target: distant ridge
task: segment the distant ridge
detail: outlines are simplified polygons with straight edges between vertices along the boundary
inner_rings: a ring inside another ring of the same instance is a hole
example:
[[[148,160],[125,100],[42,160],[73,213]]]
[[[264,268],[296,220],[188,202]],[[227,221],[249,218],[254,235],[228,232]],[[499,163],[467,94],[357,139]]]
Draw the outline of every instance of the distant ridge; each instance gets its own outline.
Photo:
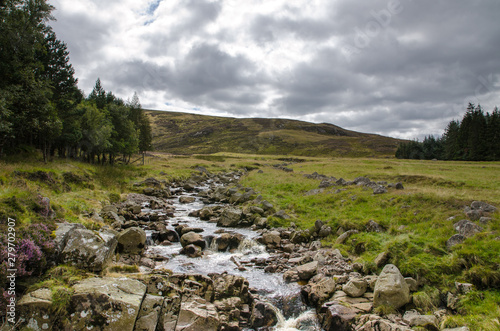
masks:
[[[227,152],[257,154],[272,154],[306,156],[335,156],[358,157],[393,157],[398,145],[403,140],[372,134],[361,133],[344,129],[335,125],[326,123],[317,124],[296,120],[256,118],[236,118],[209,116],[184,113],[148,110],[146,114],[150,118],[153,134],[153,146],[156,151],[168,152],[175,154],[210,154],[220,152]]]

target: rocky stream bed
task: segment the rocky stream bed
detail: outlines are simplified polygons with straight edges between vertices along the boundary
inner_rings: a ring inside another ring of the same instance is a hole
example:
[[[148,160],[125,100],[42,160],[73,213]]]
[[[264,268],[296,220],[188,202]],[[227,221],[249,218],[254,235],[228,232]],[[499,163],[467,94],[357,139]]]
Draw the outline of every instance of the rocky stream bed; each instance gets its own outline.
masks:
[[[130,193],[124,202],[104,207],[100,212],[88,216],[100,221],[108,220],[109,225],[95,232],[80,224],[60,223],[56,232],[58,263],[72,265],[94,272],[97,276],[84,279],[72,284],[66,316],[53,314],[54,299],[49,288],[41,288],[24,296],[18,303],[22,324],[36,330],[257,330],[411,330],[416,326],[429,330],[439,330],[439,321],[447,312],[446,307],[429,315],[421,315],[411,306],[411,293],[418,289],[417,280],[403,277],[396,266],[387,263],[380,275],[363,275],[359,265],[354,264],[337,250],[322,247],[320,239],[332,234],[332,229],[320,221],[316,222],[314,231],[299,230],[292,223],[290,227],[268,229],[267,216],[287,217],[250,188],[236,187],[242,172],[214,175],[200,169],[199,174],[183,182],[169,183],[151,178],[135,185],[136,193]],[[381,316],[374,313],[375,308],[384,306],[400,309],[398,313]],[[130,273],[115,273],[108,270],[125,270],[127,266],[139,266]],[[470,284],[457,284],[457,292],[467,292]],[[351,233],[339,234],[337,241],[345,240]],[[376,262],[382,267],[385,262],[382,255]],[[453,305],[454,296],[450,292],[449,305]]]

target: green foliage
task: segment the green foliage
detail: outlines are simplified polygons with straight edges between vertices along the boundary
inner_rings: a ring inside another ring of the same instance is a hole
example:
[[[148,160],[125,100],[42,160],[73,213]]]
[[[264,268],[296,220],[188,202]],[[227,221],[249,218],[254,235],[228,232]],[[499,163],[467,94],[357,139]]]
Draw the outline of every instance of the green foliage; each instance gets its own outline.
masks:
[[[500,138],[500,111],[495,107],[494,111],[485,115],[480,105],[476,106],[470,102],[467,110],[463,117],[462,121],[452,121],[448,125],[443,136],[437,139],[431,136],[425,138],[423,142],[415,141],[405,142],[400,144],[396,152],[396,157],[404,159],[424,159],[429,160],[433,159],[454,160],[484,161],[493,160],[500,160],[500,148],[498,142]]]

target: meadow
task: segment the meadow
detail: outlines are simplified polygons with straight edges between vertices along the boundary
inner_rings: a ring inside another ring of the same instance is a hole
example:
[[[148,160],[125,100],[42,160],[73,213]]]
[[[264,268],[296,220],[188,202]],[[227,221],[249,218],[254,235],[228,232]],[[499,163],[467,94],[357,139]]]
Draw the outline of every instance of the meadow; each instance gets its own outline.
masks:
[[[102,226],[89,218],[93,211],[99,211],[103,206],[121,199],[133,189],[131,184],[149,177],[170,181],[189,177],[200,166],[213,173],[244,169],[248,171],[239,183],[243,187],[250,187],[291,218],[269,217],[269,224],[274,227],[288,227],[292,222],[302,229],[312,228],[317,219],[332,227],[333,234],[322,241],[323,246],[337,248],[359,266],[364,273],[378,273],[381,268],[375,262],[376,257],[385,252],[389,263],[396,264],[404,275],[415,278],[420,286],[414,297],[414,304],[426,313],[434,311],[444,304],[448,292],[455,292],[455,282],[468,282],[474,285],[475,290],[461,297],[455,314],[446,318],[442,327],[468,325],[473,330],[497,330],[500,326],[500,212],[491,214],[492,220],[482,225],[483,231],[448,250],[445,243],[454,233],[453,224],[465,218],[464,208],[477,199],[500,208],[500,162],[457,162],[402,160],[387,158],[330,158],[270,156],[221,153],[209,155],[177,156],[159,153],[150,153],[144,164],[101,166],[64,160],[55,160],[46,164],[37,159],[0,161],[0,218],[3,226],[7,217],[16,218],[20,227],[29,228],[30,224],[64,220],[83,223],[92,229]],[[355,185],[327,187],[318,192],[320,180],[303,176],[314,173],[349,180],[366,175],[371,181],[402,182],[404,190],[389,189],[387,193],[374,195],[371,189]],[[42,197],[48,197],[55,215],[51,221],[43,214]],[[349,230],[358,230],[343,243],[335,244],[339,234]],[[367,232],[366,227],[371,220],[377,222],[383,230],[379,232]],[[283,167],[294,170],[284,172]]]

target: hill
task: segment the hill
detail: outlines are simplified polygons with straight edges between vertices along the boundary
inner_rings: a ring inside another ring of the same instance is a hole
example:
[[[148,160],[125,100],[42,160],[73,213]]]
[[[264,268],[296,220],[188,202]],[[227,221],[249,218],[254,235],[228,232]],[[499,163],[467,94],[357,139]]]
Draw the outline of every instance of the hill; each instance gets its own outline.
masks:
[[[393,156],[401,140],[374,134],[369,134],[346,130],[332,124],[323,123],[317,124],[296,120],[256,118],[233,118],[199,115],[184,113],[148,110],[146,114],[150,120],[153,134],[153,146],[156,151],[168,152],[175,154],[208,154],[220,152],[226,152],[260,154],[286,154],[302,156],[326,156],[373,157]]]

